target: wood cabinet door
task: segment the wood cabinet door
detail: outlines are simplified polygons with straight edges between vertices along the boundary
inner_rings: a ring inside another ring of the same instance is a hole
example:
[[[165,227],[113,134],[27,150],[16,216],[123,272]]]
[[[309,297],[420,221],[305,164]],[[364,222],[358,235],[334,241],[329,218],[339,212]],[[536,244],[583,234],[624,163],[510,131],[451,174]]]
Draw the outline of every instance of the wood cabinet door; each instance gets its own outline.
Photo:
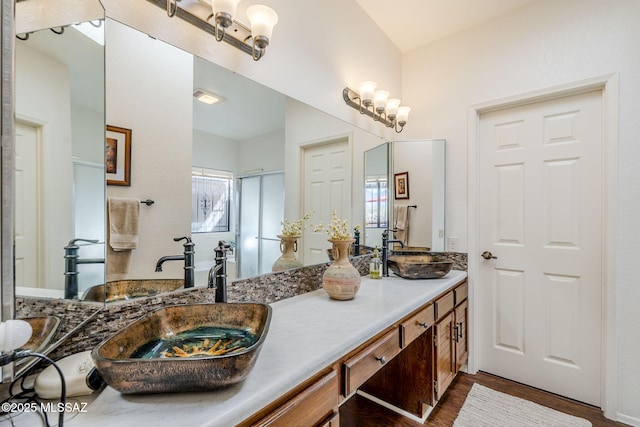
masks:
[[[456,363],[456,371],[457,373],[466,362],[468,357],[468,301],[465,300],[455,308],[455,322],[454,331]]]
[[[433,335],[433,328],[429,328],[413,341],[397,356],[363,385],[360,390],[422,419],[429,406],[433,401]]]
[[[435,392],[434,399],[436,401],[440,399],[453,380],[456,374],[455,353],[453,330],[455,313],[452,311],[435,324],[434,353],[434,373],[435,381],[434,388]]]

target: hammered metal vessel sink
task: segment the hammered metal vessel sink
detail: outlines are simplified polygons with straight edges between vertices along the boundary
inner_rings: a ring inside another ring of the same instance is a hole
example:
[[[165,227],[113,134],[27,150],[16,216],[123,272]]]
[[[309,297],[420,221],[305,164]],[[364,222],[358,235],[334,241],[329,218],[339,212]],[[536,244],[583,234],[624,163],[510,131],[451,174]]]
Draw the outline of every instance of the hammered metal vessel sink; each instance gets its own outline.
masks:
[[[259,303],[216,303],[212,304],[195,304],[171,306],[154,311],[141,318],[98,345],[91,353],[97,369],[107,384],[124,394],[133,394],[196,391],[217,389],[243,381],[252,369],[268,332],[271,316],[271,306]]]
[[[414,253],[408,254],[399,253],[394,252],[388,259],[388,266],[395,274],[406,279],[435,279],[444,277],[452,269],[453,261],[442,258],[435,257],[431,255]]]
[[[19,350],[29,350],[35,353],[41,353],[52,341],[60,325],[60,319],[56,316],[42,316],[38,317],[22,318],[19,320],[23,320],[29,323],[32,328],[32,333],[30,339]],[[16,362],[19,364],[21,359]]]
[[[184,283],[184,279],[141,279],[137,280],[122,280],[107,282],[105,294],[105,285],[100,285],[94,286],[88,289],[83,297],[84,301],[110,302],[150,296],[154,296],[160,293],[171,292],[182,287]]]

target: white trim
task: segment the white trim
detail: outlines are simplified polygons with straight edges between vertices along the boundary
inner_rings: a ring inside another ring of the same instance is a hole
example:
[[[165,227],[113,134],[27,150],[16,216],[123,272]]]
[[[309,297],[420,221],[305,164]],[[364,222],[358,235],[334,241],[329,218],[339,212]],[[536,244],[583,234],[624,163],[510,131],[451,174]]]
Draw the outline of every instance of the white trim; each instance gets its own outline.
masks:
[[[350,193],[348,199],[351,200],[354,192],[353,165],[354,158],[353,151],[353,142],[354,136],[352,131],[297,143],[298,151],[298,215],[300,218],[304,209],[304,187],[305,173],[304,162],[305,150],[325,145],[329,145],[346,141],[349,158],[349,189]],[[301,239],[298,243],[298,253],[304,257],[304,239]],[[352,209],[349,209],[349,217],[345,218],[350,224],[354,224],[351,215]],[[304,263],[304,258],[300,259]],[[342,216],[345,217],[343,212]]]
[[[478,179],[478,165],[479,119],[481,114],[493,111],[596,90],[602,90],[604,131],[603,152],[603,175],[605,182],[603,188],[603,284],[602,307],[602,399],[601,406],[606,417],[612,419],[624,417],[616,413],[617,405],[617,354],[616,317],[616,275],[615,262],[617,235],[617,170],[618,148],[618,105],[619,93],[618,74],[614,73],[588,79],[473,105],[468,109],[468,270],[469,292],[469,314],[472,321],[469,329],[470,345],[469,370],[475,375],[479,368],[475,350],[479,348],[475,327],[478,321],[475,306],[475,285],[478,275],[477,267],[479,250],[478,246],[480,226],[477,213],[479,200]]]
[[[640,426],[640,418],[637,418],[629,416],[622,414],[617,414],[617,416],[615,419],[616,421],[632,426]]]

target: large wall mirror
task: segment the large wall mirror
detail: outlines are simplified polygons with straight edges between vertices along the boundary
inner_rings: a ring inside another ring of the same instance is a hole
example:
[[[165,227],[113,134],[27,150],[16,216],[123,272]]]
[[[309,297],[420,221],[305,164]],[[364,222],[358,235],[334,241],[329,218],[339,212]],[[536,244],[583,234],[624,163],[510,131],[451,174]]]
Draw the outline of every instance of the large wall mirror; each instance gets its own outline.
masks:
[[[15,45],[15,275],[16,295],[60,298],[76,298],[93,285],[104,284],[104,19],[79,24],[65,25],[18,34]],[[66,267],[65,248],[77,246],[76,268],[71,271]],[[72,293],[68,292],[72,280],[76,282]]]
[[[39,223],[45,224],[31,243],[37,258],[23,265],[38,265],[39,274],[29,279],[26,270],[17,270],[15,288],[19,294],[43,298],[64,298],[64,249],[73,239],[98,240],[98,244],[78,241],[80,258],[96,261],[78,265],[78,292],[71,297],[82,302],[88,290],[113,280],[182,279],[184,265],[178,261],[166,262],[162,272],[155,272],[156,263],[162,256],[183,254],[182,242],[174,242],[175,237],[190,236],[196,244],[196,286],[206,286],[206,274],[213,261],[213,249],[221,239],[235,244],[228,263],[230,279],[252,276],[268,271],[273,259],[279,256],[278,242],[273,241],[287,212],[281,206],[302,206],[301,166],[297,163],[306,147],[316,148],[327,141],[348,144],[351,181],[347,200],[342,202],[342,213],[353,225],[365,222],[365,152],[386,143],[382,138],[254,82],[110,18],[103,21],[105,48],[74,28],[59,29],[71,22],[90,21],[89,26],[98,29],[98,16],[83,9],[81,16],[68,16],[81,8],[58,8],[65,14],[48,25],[36,25],[42,8],[29,8],[39,0],[29,0],[18,3],[16,32],[31,33],[28,40],[16,40],[16,122],[36,128],[34,137],[48,142],[35,157],[40,175],[34,191]],[[140,204],[137,248],[131,251],[129,265],[118,264],[108,243],[105,199],[124,198],[155,201],[152,205]],[[130,130],[130,184],[105,186],[104,177],[105,125]],[[223,103],[204,105],[193,96],[199,90],[222,96]],[[24,213],[16,218],[16,233],[31,209],[15,206]],[[411,193],[420,187],[418,176],[410,172]],[[435,243],[421,244],[410,239],[410,244],[437,248]],[[246,225],[257,225],[259,233],[244,229]],[[376,238],[368,236],[365,243],[376,246]],[[208,189],[196,189],[200,181],[207,182]],[[417,236],[422,223],[411,225]],[[24,191],[13,202],[21,205]],[[388,182],[387,192],[393,191],[393,182]],[[304,260],[307,264],[325,260]],[[84,6],[94,2],[75,2]],[[106,257],[106,264],[96,262]],[[324,221],[316,216],[314,223]]]
[[[445,167],[446,141],[442,139],[425,140],[395,141],[367,150],[364,154],[365,196],[365,230],[364,241],[369,246],[381,246],[382,232],[387,229],[396,230],[392,235],[396,239],[402,240],[406,246],[427,251],[440,252],[445,250]]]

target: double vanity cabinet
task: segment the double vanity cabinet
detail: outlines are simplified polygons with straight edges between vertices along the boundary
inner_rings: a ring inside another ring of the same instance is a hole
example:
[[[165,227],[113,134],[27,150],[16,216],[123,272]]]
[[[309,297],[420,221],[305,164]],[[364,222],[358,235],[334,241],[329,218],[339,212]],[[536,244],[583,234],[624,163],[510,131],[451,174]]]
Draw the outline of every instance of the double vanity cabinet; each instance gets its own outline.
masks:
[[[467,322],[468,300],[468,284],[464,279],[442,295],[427,303],[344,356],[314,380],[294,390],[282,399],[244,422],[240,426],[268,426],[272,427],[309,426],[339,427],[339,406],[359,391],[361,395],[381,401],[421,418],[437,403],[467,360],[468,354]]]
[[[227,388],[205,392],[134,395],[123,395],[109,387],[94,396],[86,411],[64,422],[69,426],[140,426],[152,420],[161,420],[164,425],[217,426],[340,426],[340,406],[348,404],[355,393],[371,396],[420,417],[439,400],[467,357],[467,293],[466,272],[452,271],[442,279],[428,280],[406,280],[399,277],[391,277],[378,280],[363,277],[360,289],[355,298],[349,301],[332,301],[322,289],[272,303],[272,319],[266,339],[253,369],[245,380]]]

